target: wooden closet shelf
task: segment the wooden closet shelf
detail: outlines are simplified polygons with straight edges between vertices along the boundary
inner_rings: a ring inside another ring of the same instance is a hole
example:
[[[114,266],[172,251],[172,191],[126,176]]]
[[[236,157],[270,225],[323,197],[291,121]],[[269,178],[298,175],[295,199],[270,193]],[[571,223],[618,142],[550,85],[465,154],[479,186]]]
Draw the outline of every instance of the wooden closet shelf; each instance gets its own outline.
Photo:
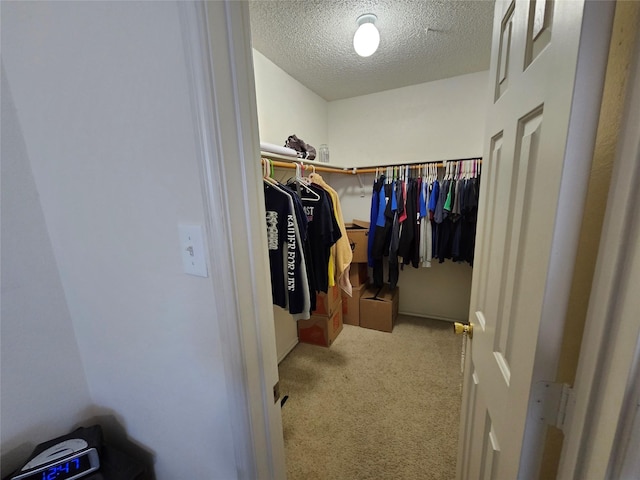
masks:
[[[348,174],[383,173],[386,168],[399,167],[404,167],[408,166],[411,169],[418,169],[427,164],[435,164],[439,167],[444,167],[446,162],[452,162],[472,160],[477,160],[482,163],[481,157],[476,157],[443,161],[427,161],[406,163],[392,164],[380,166],[352,167],[341,166],[336,164],[330,164],[304,159],[295,158],[266,152],[261,152],[261,162],[269,161],[273,167],[280,168],[295,168],[297,163],[302,164],[304,170],[322,172]]]

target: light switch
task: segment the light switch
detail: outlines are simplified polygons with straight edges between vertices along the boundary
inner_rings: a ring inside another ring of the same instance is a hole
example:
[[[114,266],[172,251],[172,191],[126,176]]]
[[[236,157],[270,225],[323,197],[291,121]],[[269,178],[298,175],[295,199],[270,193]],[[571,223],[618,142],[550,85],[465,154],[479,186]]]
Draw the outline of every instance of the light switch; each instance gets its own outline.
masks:
[[[184,272],[188,274],[203,277],[208,277],[208,270],[205,256],[203,230],[202,226],[198,225],[179,225],[180,245]]]

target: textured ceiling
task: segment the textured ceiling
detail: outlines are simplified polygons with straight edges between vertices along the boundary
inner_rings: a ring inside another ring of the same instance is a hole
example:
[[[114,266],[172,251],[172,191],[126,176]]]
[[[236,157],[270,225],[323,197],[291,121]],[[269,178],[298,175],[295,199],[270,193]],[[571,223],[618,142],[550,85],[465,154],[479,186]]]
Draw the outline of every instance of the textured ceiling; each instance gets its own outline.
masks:
[[[463,1],[459,0],[389,0],[385,1],[367,0],[250,0],[250,12],[253,47],[297,80],[328,101],[352,97],[489,69],[492,22],[494,0]],[[378,16],[377,24],[381,38],[379,50],[368,58],[360,58],[353,49],[352,41],[356,28],[356,18],[365,13],[373,13]]]

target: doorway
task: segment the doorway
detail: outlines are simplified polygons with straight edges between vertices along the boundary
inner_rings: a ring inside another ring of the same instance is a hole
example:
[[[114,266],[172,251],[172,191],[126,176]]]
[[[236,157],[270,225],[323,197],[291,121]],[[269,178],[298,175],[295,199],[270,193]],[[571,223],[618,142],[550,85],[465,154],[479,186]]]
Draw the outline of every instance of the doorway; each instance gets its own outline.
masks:
[[[384,92],[328,102],[292,78],[262,53],[254,50],[254,64],[261,140],[282,145],[287,136],[294,133],[313,144],[328,143],[331,150],[331,162],[348,166],[396,163],[406,160],[446,160],[481,156],[484,119],[484,97],[488,84],[488,73],[482,71]],[[458,417],[459,405],[461,338],[453,337],[450,321],[466,321],[471,287],[471,266],[447,261],[420,272],[406,267],[400,274],[401,312],[414,315],[402,317],[397,330],[391,335],[401,335],[402,327],[426,325],[434,318],[440,320],[431,324],[433,331],[445,336],[450,348],[443,358],[447,358],[446,365],[439,359],[438,370],[451,380],[448,386],[458,391],[457,403],[445,402],[440,406],[447,416],[453,411]],[[354,176],[331,174],[324,177],[340,194],[345,221],[369,219],[373,175],[361,175],[362,187]],[[276,308],[274,312],[279,360],[291,358],[290,349],[299,350],[307,346],[298,345],[295,325],[287,314]],[[428,425],[429,433],[446,430],[449,440],[443,450],[449,459],[449,476],[454,476],[458,426],[455,422],[447,427]],[[363,125],[350,134],[353,143],[360,146],[357,155],[348,150],[348,142],[341,142],[346,127],[358,123]],[[292,431],[287,425],[286,415],[294,410],[297,399],[290,395],[283,408],[285,442]],[[390,131],[380,137],[375,145],[363,146],[372,129]],[[286,359],[281,365],[281,395],[287,395],[285,375]],[[407,146],[393,154],[384,149],[405,139]],[[430,144],[434,151],[426,152],[418,138],[423,139],[426,130],[429,137],[423,144]],[[364,125],[363,119],[382,119],[386,117],[387,121]],[[404,125],[404,131],[395,135],[390,129],[395,125]],[[359,445],[357,439],[350,443],[355,449],[364,448],[367,444]],[[391,105],[398,111],[392,120],[390,112]],[[287,172],[277,173],[276,178],[287,178]],[[314,121],[315,116],[326,118],[319,124]],[[348,326],[339,339],[347,339]],[[416,110],[422,110],[419,121],[415,118]],[[337,351],[340,344],[334,344],[329,351]],[[412,120],[414,124],[409,133],[407,126]],[[326,444],[316,450],[326,452]],[[425,294],[424,284],[432,285]],[[287,328],[289,335],[279,333]],[[271,25],[272,32],[280,27]],[[488,37],[485,49],[491,45]],[[327,363],[339,360],[328,358]],[[449,393],[442,398],[451,398]]]

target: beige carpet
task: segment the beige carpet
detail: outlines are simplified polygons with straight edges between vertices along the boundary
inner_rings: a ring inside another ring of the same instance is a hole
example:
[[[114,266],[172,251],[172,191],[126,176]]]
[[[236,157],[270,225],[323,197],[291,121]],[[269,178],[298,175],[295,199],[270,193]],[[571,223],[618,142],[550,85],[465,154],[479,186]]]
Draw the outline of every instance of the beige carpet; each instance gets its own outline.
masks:
[[[461,337],[453,335],[450,323],[400,315],[392,334],[346,325],[330,349],[300,343],[279,365],[281,394],[289,396],[282,410],[288,480],[333,479],[337,480],[392,479],[435,479],[450,480],[455,478],[461,387],[460,359]]]

